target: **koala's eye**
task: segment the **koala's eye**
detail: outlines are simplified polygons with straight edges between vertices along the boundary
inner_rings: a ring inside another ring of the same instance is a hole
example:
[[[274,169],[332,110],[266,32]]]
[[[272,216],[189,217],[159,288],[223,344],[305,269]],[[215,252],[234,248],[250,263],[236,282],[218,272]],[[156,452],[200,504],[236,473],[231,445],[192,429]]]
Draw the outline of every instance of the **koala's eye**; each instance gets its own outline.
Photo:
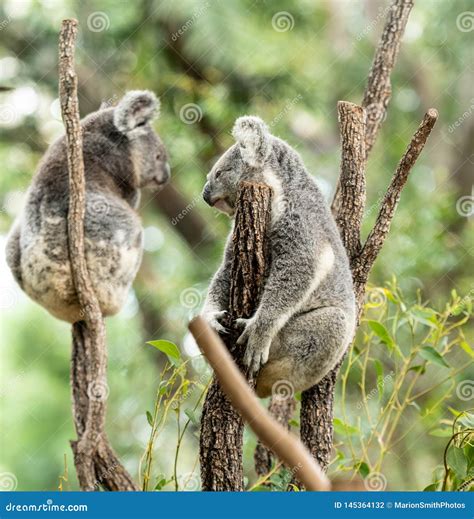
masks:
[[[157,152],[156,157],[157,160],[159,160],[163,157],[162,156],[161,152]]]
[[[215,179],[217,180],[221,175],[223,171],[221,170],[219,170],[215,172]]]
[[[136,123],[136,127],[141,127],[145,125],[146,123],[146,121],[143,121],[139,122],[137,125]]]

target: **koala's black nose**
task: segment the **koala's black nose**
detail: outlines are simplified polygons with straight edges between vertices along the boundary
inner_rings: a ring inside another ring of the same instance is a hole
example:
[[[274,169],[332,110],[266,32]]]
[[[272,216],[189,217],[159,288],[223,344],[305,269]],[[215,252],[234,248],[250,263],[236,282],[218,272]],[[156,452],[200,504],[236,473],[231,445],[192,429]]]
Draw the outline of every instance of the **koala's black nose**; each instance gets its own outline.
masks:
[[[204,200],[208,205],[212,205],[211,200],[211,191],[209,185],[210,184],[205,184],[202,194]]]

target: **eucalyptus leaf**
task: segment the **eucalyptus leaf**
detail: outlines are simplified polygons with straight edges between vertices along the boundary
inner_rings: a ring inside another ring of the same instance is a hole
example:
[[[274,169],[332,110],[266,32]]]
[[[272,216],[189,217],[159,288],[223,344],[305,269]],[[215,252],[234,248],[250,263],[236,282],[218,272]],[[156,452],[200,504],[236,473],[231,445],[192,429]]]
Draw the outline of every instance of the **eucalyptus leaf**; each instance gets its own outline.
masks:
[[[420,351],[420,356],[426,360],[443,367],[448,368],[450,367],[448,363],[445,360],[433,347],[429,346],[424,346]]]
[[[395,345],[394,341],[386,327],[382,323],[373,320],[369,320],[368,323],[369,326],[376,335],[380,338],[381,342],[387,345],[391,349],[393,349]]]
[[[181,358],[180,352],[177,346],[173,342],[165,340],[157,340],[153,341],[148,341],[147,344],[149,344],[165,354],[166,354],[170,362],[174,365],[178,365]]]

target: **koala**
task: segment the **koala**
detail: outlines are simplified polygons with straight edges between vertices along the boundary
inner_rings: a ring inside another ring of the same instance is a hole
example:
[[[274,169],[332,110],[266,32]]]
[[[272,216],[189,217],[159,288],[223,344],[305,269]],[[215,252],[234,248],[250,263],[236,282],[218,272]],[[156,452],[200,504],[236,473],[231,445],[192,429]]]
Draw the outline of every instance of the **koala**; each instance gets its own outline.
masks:
[[[237,343],[246,345],[244,363],[256,377],[256,392],[259,397],[268,397],[279,382],[290,383],[295,391],[305,390],[317,383],[338,363],[354,336],[356,320],[356,309],[352,278],[347,255],[331,212],[320,190],[306,169],[298,153],[284,141],[270,134],[264,122],[257,117],[247,116],[237,119],[232,133],[236,142],[220,158],[209,173],[203,191],[203,197],[206,203],[231,217],[235,214],[238,190],[242,181],[261,182],[271,186],[273,193],[268,235],[271,263],[259,304],[253,316],[248,319],[238,319],[236,324],[242,331]],[[231,232],[225,248],[224,258],[220,267],[210,283],[202,315],[218,333],[226,332],[221,322],[226,313],[229,301],[232,246]]]
[[[141,262],[143,246],[143,233],[140,219],[137,213],[141,188],[148,187],[158,189],[168,181],[170,173],[166,149],[150,124],[159,111],[159,101],[153,93],[148,91],[129,91],[116,106],[98,110],[81,120],[83,135],[83,153],[86,185],[84,230],[85,234],[85,256],[94,289],[104,316],[110,316],[118,312],[122,306]],[[67,223],[69,192],[66,140],[64,135],[51,145],[45,154],[27,192],[25,207],[13,226],[7,241],[6,252],[7,262],[18,284],[30,297],[59,319],[72,323],[83,319],[72,279],[69,259]]]

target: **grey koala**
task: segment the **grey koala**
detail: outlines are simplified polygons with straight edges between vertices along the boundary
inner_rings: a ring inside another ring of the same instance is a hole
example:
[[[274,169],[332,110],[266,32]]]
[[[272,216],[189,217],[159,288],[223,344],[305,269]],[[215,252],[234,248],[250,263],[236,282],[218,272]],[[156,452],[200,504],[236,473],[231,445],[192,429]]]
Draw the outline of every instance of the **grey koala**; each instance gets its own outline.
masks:
[[[257,310],[250,319],[239,319],[236,324],[244,329],[237,343],[247,344],[244,361],[252,373],[258,373],[255,392],[263,398],[278,390],[277,384],[291,384],[294,391],[305,390],[321,380],[340,360],[351,341],[355,330],[356,312],[352,278],[347,256],[334,220],[323,196],[312,177],[307,172],[301,158],[287,143],[271,134],[262,120],[256,117],[247,116],[237,119],[233,131],[236,143],[225,152],[209,173],[203,192],[204,201],[230,216],[234,215],[238,190],[241,181],[263,182],[272,187],[273,195],[268,239],[271,252],[271,265]],[[223,262],[211,282],[202,315],[216,331],[226,333],[220,321],[225,314],[229,299],[232,242],[230,234],[225,250]]]
[[[115,107],[105,108],[89,115],[81,121],[83,132],[83,153],[86,179],[85,254],[92,282],[104,316],[114,315],[122,306],[141,262],[143,244],[141,221],[136,211],[140,197],[140,189],[144,187],[158,188],[169,180],[170,172],[166,150],[150,123],[158,113],[159,101],[153,93],[148,91],[129,91]],[[27,192],[25,207],[12,228],[6,247],[7,262],[17,282],[29,296],[58,318],[72,323],[81,320],[81,313],[72,280],[67,245],[67,221],[69,194],[66,142],[64,135],[50,146],[42,160]]]

